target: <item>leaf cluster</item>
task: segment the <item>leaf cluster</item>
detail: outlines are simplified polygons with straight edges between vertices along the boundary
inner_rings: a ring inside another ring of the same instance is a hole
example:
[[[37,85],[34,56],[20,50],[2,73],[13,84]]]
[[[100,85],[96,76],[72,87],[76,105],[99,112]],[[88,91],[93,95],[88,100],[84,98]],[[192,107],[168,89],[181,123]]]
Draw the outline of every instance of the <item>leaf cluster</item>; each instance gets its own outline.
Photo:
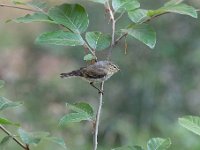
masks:
[[[26,131],[21,128],[17,128],[19,129],[17,130],[20,138],[23,143],[27,145],[37,145],[42,140],[47,140],[55,143],[59,145],[65,149],[67,149],[67,148],[63,139],[61,138],[50,136],[50,134],[46,132],[32,132],[34,133],[28,132]],[[10,135],[12,134],[4,128],[3,125],[9,125],[17,127],[20,127],[20,124],[18,123],[16,123],[6,118],[0,116],[0,129],[4,130],[5,131],[7,135],[0,141],[0,149],[4,149],[7,146],[8,142],[14,138],[14,135]],[[23,103],[21,102],[13,102],[4,97],[0,96],[0,113],[5,110],[13,108],[17,108],[23,105]],[[4,87],[5,82],[1,80],[0,81],[0,88]]]
[[[40,2],[24,3],[23,4],[28,6],[34,8],[36,12],[29,14],[25,16],[13,20],[18,23],[43,22],[55,24],[65,28],[60,30],[43,33],[36,38],[36,43],[46,44],[50,44],[68,46],[77,46],[81,45],[85,47],[89,52],[84,56],[84,60],[91,60],[96,58],[95,52],[107,49],[111,44],[111,35],[104,33],[100,31],[92,31],[86,32],[89,25],[89,20],[88,15],[84,7],[79,4],[69,4],[65,3],[51,8],[46,8],[44,3]],[[167,2],[161,7],[157,9],[153,10],[148,10],[141,8],[139,1],[135,0],[112,0],[112,9],[116,22],[126,13],[131,23],[127,22],[127,26],[122,28],[115,32],[115,34],[128,35],[140,41],[149,47],[154,49],[156,42],[156,33],[151,25],[148,24],[149,21],[161,15],[168,13],[175,13],[190,16],[197,19],[197,12],[195,8],[184,3],[183,4],[183,0],[172,0]],[[89,0],[95,2],[102,4],[107,8],[106,3],[110,3],[110,1],[104,0]],[[116,44],[120,38],[120,37],[116,40]],[[85,32],[85,36],[83,35]]]
[[[14,19],[15,22],[20,23],[42,22],[59,25],[60,30],[43,33],[36,38],[36,42],[42,44],[50,44],[68,46],[82,46],[88,50],[87,54],[82,58],[87,61],[93,59],[97,59],[96,52],[104,50],[110,47],[113,48],[111,35],[97,31],[87,31],[89,24],[89,17],[84,7],[79,4],[69,4],[65,3],[51,8],[48,8],[45,3],[33,1],[33,2],[26,3],[15,1],[15,4],[27,6],[33,8],[33,13]],[[153,49],[156,43],[156,33],[152,26],[148,22],[159,16],[169,13],[175,13],[189,16],[197,19],[197,10],[193,7],[184,3],[183,0],[171,0],[167,2],[161,7],[154,10],[149,10],[142,8],[139,1],[135,0],[87,0],[104,5],[107,9],[113,13],[114,21],[118,22],[125,13],[129,19],[126,26],[116,31],[114,29],[114,34],[119,34],[120,36],[114,40],[116,44],[123,37],[127,36],[133,37]],[[66,103],[67,107],[71,112],[63,116],[59,121],[59,125],[64,126],[68,124],[68,123],[84,121],[94,121],[94,113],[93,109],[89,104],[82,102],[79,103],[71,104]],[[48,133],[41,132],[37,133],[29,133],[20,128],[18,131],[20,137],[23,142],[27,144],[38,144],[41,139],[50,139],[66,148],[63,140],[61,139],[49,137]],[[179,119],[180,125],[193,132],[200,135],[200,118],[193,116],[187,116]],[[147,150],[165,150],[169,148],[171,144],[170,139],[152,138],[147,143]],[[21,105],[21,103],[8,101],[6,98],[0,97],[0,110]],[[143,148],[139,146],[127,146],[113,149],[114,150],[143,150]],[[0,118],[0,124],[9,125],[19,125],[4,118]],[[112,7],[108,9],[107,6],[110,2]],[[3,81],[0,81],[0,87],[3,87]],[[6,137],[1,141],[5,142],[8,137]]]

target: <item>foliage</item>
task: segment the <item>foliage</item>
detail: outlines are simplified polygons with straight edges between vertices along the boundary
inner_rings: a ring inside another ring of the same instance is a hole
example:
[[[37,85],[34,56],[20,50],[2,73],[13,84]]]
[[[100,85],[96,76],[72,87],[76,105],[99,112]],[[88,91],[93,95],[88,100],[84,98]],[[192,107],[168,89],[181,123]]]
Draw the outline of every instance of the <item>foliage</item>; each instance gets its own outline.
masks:
[[[0,124],[5,125],[14,125],[19,126],[19,124],[18,123],[14,123],[14,122],[7,120],[9,119],[1,118],[0,116]]]
[[[110,45],[110,41],[111,37],[108,35],[106,35],[100,32],[87,32],[86,35],[86,37],[85,37],[90,47],[95,50],[103,50],[109,47]]]
[[[37,132],[31,133],[27,132],[21,128],[19,128],[18,131],[19,136],[24,143],[28,145],[36,145],[42,140],[46,140],[57,143],[59,145],[65,149],[67,149],[64,140],[61,138],[53,137],[49,136],[49,133],[45,132]],[[0,117],[0,129],[4,130],[4,133],[5,131],[7,135],[1,140],[0,144],[0,148],[5,148],[9,140],[12,140],[14,137],[15,136],[10,133],[1,125],[10,125],[18,127],[20,127],[20,125],[19,123],[15,123],[11,121],[6,118],[4,118]],[[0,112],[6,109],[10,108],[14,108],[22,105],[22,103],[20,102],[13,102],[3,97],[0,97]],[[1,87],[3,87],[4,83],[2,80],[0,83]]]
[[[147,150],[166,150],[170,147],[171,143],[170,139],[169,138],[167,139],[157,138],[153,138],[149,140],[147,144]],[[121,147],[113,149],[111,150],[143,150],[143,148],[139,146],[123,146],[125,147]]]
[[[0,97],[0,111],[2,111],[2,110],[14,107],[20,106],[22,103],[20,102],[13,102],[9,100],[4,97]]]
[[[68,32],[57,31],[43,34],[37,38],[36,42],[43,43],[61,45],[67,45],[71,46],[82,45],[85,43],[81,37],[81,33],[85,32],[87,28],[89,23],[88,14],[82,6],[78,4],[61,4],[63,5],[53,7],[49,9],[47,13],[41,12],[37,12],[31,15],[27,15],[13,20],[17,22],[27,23],[39,21],[39,22],[43,22],[59,24],[67,28],[70,31]],[[151,48],[155,48],[156,38],[156,33],[150,25],[144,24],[153,18],[159,15],[167,13],[176,13],[186,15],[188,15],[192,17],[197,18],[197,13],[195,9],[191,6],[184,4],[179,1],[178,2],[173,0],[168,2],[164,4],[164,6],[155,10],[147,10],[139,8],[140,4],[137,0],[132,1],[128,0],[116,0],[111,2],[115,13],[120,13],[127,12],[129,17],[133,22],[123,29],[119,30],[122,34],[126,33],[131,36],[132,36],[145,44]],[[108,37],[99,32],[87,32],[86,35],[86,39],[91,48],[95,50],[98,49],[102,50],[108,48],[110,41]],[[103,4],[106,1],[93,1],[95,2],[99,2]],[[30,6],[35,6],[34,4]]]
[[[50,137],[48,132],[36,132],[30,133],[20,128],[18,130],[19,135],[21,139],[25,144],[32,145],[32,144],[35,145],[40,144],[38,143],[42,140],[48,140],[56,143],[63,147],[65,149],[67,149],[64,141],[62,138],[52,137]]]
[[[45,3],[33,2],[26,3],[16,2],[14,3],[25,5],[37,10],[34,14],[29,14],[12,20],[19,23],[44,22],[61,26],[64,30],[60,30],[43,33],[36,38],[36,43],[46,44],[50,44],[68,46],[83,46],[89,50],[83,57],[85,61],[97,59],[95,52],[104,50],[111,46],[114,47],[118,41],[115,41],[113,46],[111,35],[104,34],[100,31],[96,31],[86,32],[89,25],[89,17],[84,7],[78,4],[64,4],[50,8],[47,8]],[[118,37],[119,40],[123,35],[133,37],[146,45],[152,49],[155,47],[156,41],[156,33],[153,28],[148,22],[159,16],[168,13],[175,13],[190,16],[197,19],[197,12],[195,8],[186,4],[182,3],[182,0],[172,0],[166,3],[160,8],[153,10],[148,10],[141,8],[138,0],[112,0],[112,7],[114,14],[118,14],[122,15],[118,19],[125,13],[132,23],[127,22],[125,26],[120,28],[118,32],[121,36]],[[63,126],[72,122],[89,121],[94,121],[94,113],[93,109],[89,104],[81,102],[82,103],[68,104],[67,102],[67,107],[73,112],[67,114],[60,119],[59,125]],[[30,145],[33,144],[37,144],[43,139],[50,139],[56,142],[65,148],[64,140],[50,137],[48,133],[38,132],[40,133],[29,133],[20,128],[18,132],[23,142]],[[170,139],[152,138],[147,142],[147,150],[165,150],[170,147],[171,143]],[[199,117],[190,116],[190,117],[179,118],[179,123],[184,127],[199,135]],[[10,107],[16,107],[22,104],[17,102],[12,102],[3,97],[0,97],[0,111]],[[137,146],[124,146],[126,147],[116,148],[112,150],[127,150],[129,149],[138,150],[143,148]],[[0,124],[19,125],[1,117]],[[89,0],[101,4],[105,4],[106,0]],[[3,142],[10,138],[5,137]],[[1,80],[0,87],[4,84]],[[48,11],[44,10],[48,9]],[[85,37],[85,41],[83,37]]]
[[[84,42],[81,36],[78,34],[70,32],[58,31],[54,31],[56,32],[52,32],[44,33],[37,38],[36,41],[38,43],[52,44],[59,45],[66,45],[70,46],[83,45],[84,43]]]
[[[155,138],[153,138],[149,140],[147,144],[147,150],[165,150],[169,148],[171,144],[171,140],[169,139]]]
[[[196,116],[185,116],[181,118],[179,118],[179,124],[185,128],[189,130],[198,135],[200,135],[200,117]]]
[[[80,102],[81,103],[76,103],[72,105],[70,104],[66,104],[66,106],[71,110],[76,112],[74,113],[70,113],[66,115],[61,118],[59,124],[62,126],[72,122],[79,122],[85,120],[91,121],[93,118],[93,109],[90,105],[86,103]]]

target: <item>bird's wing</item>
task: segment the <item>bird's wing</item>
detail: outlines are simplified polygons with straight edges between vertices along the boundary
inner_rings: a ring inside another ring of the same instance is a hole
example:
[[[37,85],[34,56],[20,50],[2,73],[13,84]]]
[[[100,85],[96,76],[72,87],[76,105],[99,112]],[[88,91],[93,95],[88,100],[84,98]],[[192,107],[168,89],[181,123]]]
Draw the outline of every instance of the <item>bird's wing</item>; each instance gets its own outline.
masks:
[[[101,68],[98,68],[94,67],[96,68],[90,67],[85,68],[81,69],[81,71],[84,77],[87,78],[91,78],[95,79],[102,78],[105,76],[106,76],[106,74],[105,70]]]

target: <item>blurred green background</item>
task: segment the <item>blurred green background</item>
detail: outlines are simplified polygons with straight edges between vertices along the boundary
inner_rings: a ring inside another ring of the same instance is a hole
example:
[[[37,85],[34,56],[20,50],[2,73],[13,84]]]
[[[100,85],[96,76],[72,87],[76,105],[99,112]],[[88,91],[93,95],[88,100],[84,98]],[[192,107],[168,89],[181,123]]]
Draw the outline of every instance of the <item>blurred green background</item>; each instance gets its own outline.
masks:
[[[171,138],[172,142],[171,150],[199,150],[200,146],[199,137],[180,127],[177,122],[178,117],[185,115],[200,115],[200,23],[200,19],[194,19],[187,16],[172,14],[166,14],[150,22],[157,32],[157,43],[155,49],[152,50],[136,40],[132,38],[128,38],[128,51],[126,55],[124,53],[124,44],[123,39],[113,51],[112,60],[120,66],[121,72],[113,76],[105,85],[105,89],[103,109],[101,117],[99,139],[99,150],[106,150],[123,145],[142,145],[145,149],[148,139],[155,137]],[[89,150],[92,146],[92,124],[86,122],[71,124],[66,127],[59,127],[58,122],[61,117],[67,113],[65,102],[72,103],[79,101],[84,101],[90,103],[96,110],[98,103],[98,93],[88,83],[81,80],[73,78],[65,80],[60,79],[59,75],[61,72],[70,71],[86,65],[83,60],[84,50],[82,47],[66,47],[47,45],[38,45],[34,43],[35,38],[42,32],[50,31],[58,29],[58,27],[42,23],[18,24],[13,22],[5,23],[6,20],[25,15],[27,11],[0,7],[0,79],[6,82],[5,88],[1,89],[0,94],[8,98],[13,101],[24,101],[24,106],[15,110],[10,110],[4,111],[3,115],[12,120],[21,123],[22,127],[29,131],[47,131],[52,135],[64,138],[68,147],[72,150]],[[110,32],[110,25],[104,15],[104,6],[86,1],[78,1],[74,0],[73,2],[80,2],[86,9],[89,15],[90,23],[88,31],[95,31]],[[151,0],[153,1],[140,0],[142,8],[151,9],[160,7],[167,0]],[[31,150],[59,150],[59,146],[46,141],[42,141],[38,147],[32,147]],[[7,150],[19,150],[22,149],[11,140]],[[200,9],[200,0],[188,0],[187,3]],[[69,1],[59,1],[48,0],[48,4],[51,6]],[[124,26],[128,22],[125,16],[118,25],[118,27]],[[98,54],[99,58],[104,59],[107,51]],[[9,4],[9,0],[1,0],[1,3]],[[12,127],[7,128],[15,133],[16,129]],[[4,133],[0,131],[0,139],[4,137]]]

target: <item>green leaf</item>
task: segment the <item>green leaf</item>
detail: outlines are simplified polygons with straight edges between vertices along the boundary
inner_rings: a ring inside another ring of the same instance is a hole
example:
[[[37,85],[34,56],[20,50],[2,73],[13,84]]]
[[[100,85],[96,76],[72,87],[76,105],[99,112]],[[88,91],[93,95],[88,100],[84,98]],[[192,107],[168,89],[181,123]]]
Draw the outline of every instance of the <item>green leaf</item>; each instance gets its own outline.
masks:
[[[178,119],[179,124],[183,127],[189,130],[198,135],[200,135],[200,117],[196,116],[185,116],[183,117]]]
[[[96,57],[91,54],[88,54],[84,56],[84,60],[87,61],[88,61],[96,59]]]
[[[194,18],[197,18],[198,16],[195,8],[191,6],[181,3],[182,4],[172,5],[168,5],[159,9],[160,10],[162,10],[164,12],[171,12],[180,14],[184,15],[188,15]]]
[[[40,144],[38,143],[42,140],[48,140],[53,142],[59,145],[65,149],[67,149],[64,141],[62,138],[52,137],[50,137],[48,132],[27,132],[24,130],[20,128],[18,130],[19,135],[21,139],[24,143],[29,145],[33,144],[35,145]]]
[[[66,145],[63,139],[62,138],[54,137],[47,137],[46,139],[55,143],[59,145],[65,149],[67,149]]]
[[[0,88],[4,87],[5,83],[5,81],[1,80],[0,81]]]
[[[138,146],[122,146],[124,147],[120,147],[112,149],[113,150],[143,150],[142,147]]]
[[[192,17],[196,18],[198,17],[196,9],[193,7],[182,3],[181,4],[182,0],[173,0],[167,3],[162,7],[156,10],[149,10],[148,12],[148,16],[150,16],[150,17],[166,13],[168,12],[181,14],[184,15],[188,15]]]
[[[90,1],[98,3],[105,4],[106,0],[88,0]]]
[[[155,17],[153,16],[159,15],[165,13],[166,13],[166,12],[160,9],[156,9],[158,10],[148,10],[147,16],[148,15],[150,17]]]
[[[158,138],[153,138],[149,140],[147,144],[147,150],[167,150],[171,145],[171,141],[168,137],[168,139]]]
[[[151,26],[147,24],[144,24],[138,25],[133,24],[131,25],[126,29],[122,29],[123,34],[124,33],[127,33],[137,39],[145,44],[151,48],[154,48],[156,43],[156,34],[152,27]]]
[[[113,8],[115,11],[116,12],[123,12],[124,10],[128,11],[136,9],[140,7],[140,3],[136,0],[113,0],[112,3]]]
[[[92,118],[94,114],[93,108],[87,103],[82,102],[78,102],[80,103],[70,104],[66,103],[66,105],[69,109],[78,113],[82,113],[88,115],[86,116],[90,116]]]
[[[12,20],[18,23],[23,23],[38,22],[42,22],[53,23],[57,23],[55,22],[45,14],[43,13],[34,13],[32,14],[28,14],[23,17],[19,17],[19,18]]]
[[[64,126],[70,123],[75,122],[80,122],[84,120],[91,120],[91,116],[84,113],[72,113],[68,114],[64,116],[60,119],[59,124],[60,126]]]
[[[29,145],[33,144],[37,145],[41,140],[46,138],[49,134],[50,133],[44,132],[37,132],[29,133],[24,130],[20,128],[18,130],[19,135],[21,139],[24,143]]]
[[[51,19],[52,19],[59,24],[61,24],[66,27],[72,31],[76,33],[83,33],[87,29],[89,22],[88,16],[85,10],[81,5],[75,4],[76,5],[68,4],[62,4],[64,5],[56,6],[50,9],[48,13]]]
[[[166,6],[176,5],[179,4],[185,0],[171,0],[167,2],[163,5]]]
[[[101,50],[105,49],[110,46],[110,42],[111,38],[109,35],[104,34],[100,32],[87,32],[86,35],[86,39],[91,48],[95,50]]]
[[[24,0],[11,0],[12,3],[16,5],[25,5],[26,3],[25,4]]]
[[[135,9],[137,10],[129,11],[128,14],[129,18],[135,23],[137,23],[142,22],[140,21],[147,19],[145,18],[149,18],[148,15],[148,11],[143,9]]]
[[[19,124],[17,123],[15,123],[4,118],[1,118],[0,116],[0,124],[8,125],[12,125],[19,126]]]
[[[24,0],[11,0],[13,4],[14,3],[16,5],[25,5],[33,8],[40,11],[43,11],[43,9],[47,8],[47,3],[43,2],[42,2],[39,0],[35,0],[27,2]]]
[[[84,43],[84,41],[80,35],[75,33],[70,32],[58,31],[53,31],[55,32],[50,32],[44,33],[37,37],[36,41],[37,43],[46,44],[53,44],[57,45],[70,46],[83,45]]]
[[[47,8],[47,3],[37,0],[32,0],[34,1],[31,1],[25,4],[31,7],[39,10],[43,10],[43,9]]]
[[[0,97],[0,111],[5,110],[5,109],[19,106],[23,104],[22,102],[13,102],[3,97]]]
[[[3,150],[4,150],[4,149],[9,142],[10,138],[11,139],[13,138],[10,136],[6,136],[1,140],[0,145],[0,149]]]

